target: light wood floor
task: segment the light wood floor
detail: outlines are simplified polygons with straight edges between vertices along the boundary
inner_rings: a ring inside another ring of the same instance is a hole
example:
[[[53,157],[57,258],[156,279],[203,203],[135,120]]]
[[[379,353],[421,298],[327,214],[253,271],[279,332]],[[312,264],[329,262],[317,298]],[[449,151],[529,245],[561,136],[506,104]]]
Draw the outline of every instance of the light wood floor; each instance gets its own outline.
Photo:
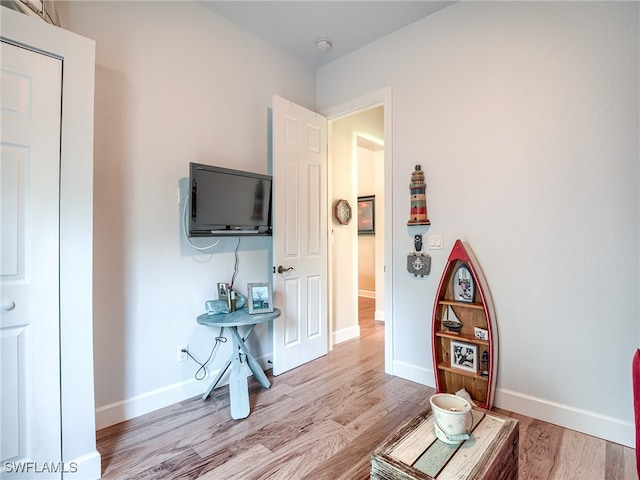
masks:
[[[243,420],[231,420],[227,386],[216,389],[206,402],[197,397],[97,432],[98,449],[102,456],[103,479],[282,479],[345,480],[368,479],[370,453],[387,439],[399,426],[427,408],[434,389],[384,374],[384,325],[373,320],[373,300],[360,298],[361,339],[340,343],[326,356],[272,379],[271,389],[264,389],[250,378],[251,415]],[[494,410],[520,420],[519,479],[602,480],[638,479],[635,471],[635,450],[503,410]],[[204,391],[209,383],[205,380],[202,386]]]

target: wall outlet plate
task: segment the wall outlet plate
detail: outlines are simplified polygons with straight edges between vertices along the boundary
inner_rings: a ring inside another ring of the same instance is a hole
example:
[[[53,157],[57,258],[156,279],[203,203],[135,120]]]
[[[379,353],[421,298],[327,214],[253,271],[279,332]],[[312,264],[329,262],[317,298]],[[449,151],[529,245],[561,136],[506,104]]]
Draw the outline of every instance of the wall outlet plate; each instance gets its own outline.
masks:
[[[183,362],[189,359],[188,358],[186,351],[189,347],[185,344],[183,345],[178,345],[177,348],[176,352],[177,356],[177,362]],[[184,349],[185,351],[182,350]]]

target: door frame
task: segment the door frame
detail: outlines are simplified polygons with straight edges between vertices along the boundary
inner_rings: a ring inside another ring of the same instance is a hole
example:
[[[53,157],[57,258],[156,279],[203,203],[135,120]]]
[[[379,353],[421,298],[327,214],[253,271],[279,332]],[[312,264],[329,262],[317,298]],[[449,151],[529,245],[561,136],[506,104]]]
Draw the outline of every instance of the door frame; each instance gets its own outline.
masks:
[[[331,129],[332,121],[375,107],[382,106],[384,110],[384,201],[384,214],[386,227],[384,231],[385,299],[385,338],[384,342],[385,358],[385,373],[393,375],[394,344],[393,337],[393,270],[393,194],[392,117],[392,86],[387,86],[365,95],[347,101],[319,112],[328,119],[328,163],[327,174],[328,202],[331,202],[332,182],[332,165],[331,144],[332,140]],[[327,288],[329,306],[332,302],[333,278],[332,263],[333,249],[329,248]],[[332,335],[333,321],[332,310],[328,308],[329,349],[333,348]],[[332,209],[331,205],[327,205],[328,216],[327,221],[330,226],[332,221],[331,216]]]

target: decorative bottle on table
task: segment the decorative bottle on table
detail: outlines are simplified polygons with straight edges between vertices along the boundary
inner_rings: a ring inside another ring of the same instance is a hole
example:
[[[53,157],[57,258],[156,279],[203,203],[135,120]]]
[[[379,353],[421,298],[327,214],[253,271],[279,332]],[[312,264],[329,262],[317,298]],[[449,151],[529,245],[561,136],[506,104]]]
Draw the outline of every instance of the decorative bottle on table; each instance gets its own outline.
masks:
[[[411,175],[410,191],[411,197],[411,215],[407,225],[429,225],[430,221],[428,220],[426,202],[426,184],[424,180],[424,173],[421,169],[421,165],[416,165],[415,170]]]

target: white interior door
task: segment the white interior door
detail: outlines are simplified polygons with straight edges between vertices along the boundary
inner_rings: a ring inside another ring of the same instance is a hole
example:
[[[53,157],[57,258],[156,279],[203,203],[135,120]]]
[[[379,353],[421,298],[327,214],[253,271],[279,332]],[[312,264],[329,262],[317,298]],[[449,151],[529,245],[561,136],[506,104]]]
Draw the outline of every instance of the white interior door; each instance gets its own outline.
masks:
[[[327,118],[274,95],[272,113],[273,125],[274,227],[273,232],[275,273],[273,282],[275,303],[283,314],[273,321],[273,374],[277,375],[326,354],[328,349],[327,290],[327,214],[326,210],[327,180]],[[279,267],[289,270],[282,273],[277,272]]]
[[[0,454],[2,478],[61,478],[61,472],[59,312],[59,183],[62,62],[57,59],[2,42],[1,49],[2,66],[0,79],[1,101],[1,241],[1,272],[0,375],[1,381]]]

